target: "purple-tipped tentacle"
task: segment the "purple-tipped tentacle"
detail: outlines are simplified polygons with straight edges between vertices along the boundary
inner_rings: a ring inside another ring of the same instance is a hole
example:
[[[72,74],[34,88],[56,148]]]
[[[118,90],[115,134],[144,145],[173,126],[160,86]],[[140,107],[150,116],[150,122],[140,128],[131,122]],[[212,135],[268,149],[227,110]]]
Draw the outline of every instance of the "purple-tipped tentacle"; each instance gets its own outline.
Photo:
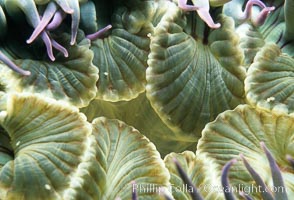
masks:
[[[245,10],[244,11],[240,17],[239,20],[242,22],[249,19],[251,20],[253,25],[256,26],[261,26],[265,21],[268,14],[276,8],[274,7],[268,7],[260,0],[249,0],[246,4]],[[256,18],[257,19],[252,19],[252,7],[255,5],[259,6],[262,10],[261,11]]]
[[[263,9],[259,14],[256,19],[253,19],[252,22],[255,26],[262,26],[260,25],[264,24],[265,21],[269,13],[275,9],[275,7],[267,7]]]
[[[198,14],[203,21],[211,28],[216,29],[220,27],[222,25],[219,23],[214,23],[214,22],[209,12],[210,7],[209,6],[209,0],[203,0],[203,5],[201,6],[197,6],[187,5],[187,0],[179,0],[178,3],[178,7],[185,11],[197,11]]]
[[[74,9],[72,9],[68,3],[68,1],[66,0],[55,0],[55,1],[61,8],[64,12],[68,14],[72,14],[74,13]],[[73,0],[69,0],[71,1]]]
[[[173,160],[176,166],[178,172],[183,181],[188,187],[193,188],[193,192],[189,193],[190,195],[193,200],[203,200],[203,198],[192,182],[191,180],[180,165],[178,161],[177,161],[175,157]]]
[[[63,46],[58,43],[53,39],[51,39],[52,45],[53,47],[62,53],[63,53],[64,57],[68,57],[68,52]]]
[[[101,29],[95,33],[87,35],[86,38],[90,39],[91,40],[95,40],[102,37],[105,33],[106,32],[112,28],[112,25],[109,25],[107,26],[102,29]]]
[[[52,43],[50,38],[48,34],[44,31],[41,33],[41,37],[46,47],[47,51],[47,53],[50,59],[53,61],[55,60],[55,58],[53,54]]]
[[[245,20],[250,18],[252,13],[252,9],[253,5],[256,5],[260,7],[261,8],[266,8],[266,6],[262,1],[258,0],[249,0],[246,4],[245,10],[244,11],[240,19],[241,20]]]
[[[192,5],[187,5],[187,0],[179,0],[178,3],[178,7],[185,11],[197,11],[195,10],[199,9],[199,7]]]
[[[228,188],[230,187],[228,175],[230,167],[235,163],[237,162],[237,159],[233,159],[226,163],[226,164],[222,169],[221,181],[223,189],[224,188]],[[231,190],[227,191],[228,190],[224,190],[225,199],[228,200],[235,200],[234,194],[233,194]]]
[[[41,33],[46,27],[54,15],[57,10],[57,7],[55,3],[54,2],[50,2],[47,6],[45,11],[40,22],[36,28],[35,26],[35,29],[31,36],[27,41],[28,44],[32,43]]]
[[[40,17],[35,3],[33,0],[27,0],[26,2],[26,6],[20,2],[17,2],[19,7],[25,14],[29,23],[30,24],[35,28],[39,25],[40,21]],[[53,61],[55,60],[54,55],[53,57],[52,45],[50,39],[48,35],[44,30],[41,34],[41,37],[43,41],[45,44],[49,58]],[[30,7],[30,9],[27,8]]]
[[[280,189],[274,192],[275,199],[284,200],[288,200],[286,190],[282,176],[281,172],[273,156],[270,151],[266,147],[264,142],[260,142],[261,147],[264,151],[267,157],[271,170],[273,181],[275,188],[279,188]]]
[[[263,191],[267,191],[269,192],[261,192],[261,197],[262,195],[263,199],[272,200],[274,200],[274,198],[270,192],[269,191],[270,191],[262,179],[259,175],[251,166],[242,154],[240,154],[240,156],[246,168],[257,185],[260,186],[261,190]]]
[[[200,9],[196,12],[198,12],[198,14],[203,21],[206,22],[207,25],[211,28],[216,29],[220,27],[222,25],[219,23],[214,23],[214,22],[209,12],[209,10],[201,9]]]
[[[19,67],[14,63],[4,54],[0,51],[0,61],[1,61],[9,67],[9,68],[18,73],[25,76],[28,76],[32,73],[29,71],[24,70]]]
[[[40,27],[41,20],[35,3],[34,0],[26,0],[26,4],[20,3],[23,1],[16,1],[16,6],[18,6],[25,14],[30,25],[32,25],[36,30],[39,25]],[[53,61],[55,60],[55,58],[53,54],[52,43],[51,39],[46,31],[42,30],[42,27],[40,35],[46,47],[47,53],[49,58]],[[67,0],[55,0],[56,3],[61,6],[63,10],[67,13],[72,13],[72,9],[68,6]],[[55,47],[60,50],[65,54],[65,51],[57,45],[55,43]],[[55,4],[50,4],[50,3],[48,4],[53,5]],[[79,0],[74,0],[77,1]],[[30,43],[30,38],[29,41]]]
[[[63,20],[66,16],[66,13],[65,12],[61,10],[57,10],[53,17],[52,21],[46,26],[46,30],[50,30],[48,31],[56,29],[61,24]]]

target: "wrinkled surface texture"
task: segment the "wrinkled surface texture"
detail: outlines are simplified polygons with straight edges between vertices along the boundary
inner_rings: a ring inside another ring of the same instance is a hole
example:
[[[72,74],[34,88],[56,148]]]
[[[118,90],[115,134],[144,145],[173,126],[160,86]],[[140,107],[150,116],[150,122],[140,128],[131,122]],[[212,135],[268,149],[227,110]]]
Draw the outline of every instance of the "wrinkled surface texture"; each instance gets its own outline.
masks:
[[[146,200],[150,199],[175,200],[205,199],[212,200],[256,199],[275,200],[294,199],[294,0],[48,0],[0,0],[0,200],[57,200],[61,199],[80,200]],[[258,187],[269,192],[256,191]]]

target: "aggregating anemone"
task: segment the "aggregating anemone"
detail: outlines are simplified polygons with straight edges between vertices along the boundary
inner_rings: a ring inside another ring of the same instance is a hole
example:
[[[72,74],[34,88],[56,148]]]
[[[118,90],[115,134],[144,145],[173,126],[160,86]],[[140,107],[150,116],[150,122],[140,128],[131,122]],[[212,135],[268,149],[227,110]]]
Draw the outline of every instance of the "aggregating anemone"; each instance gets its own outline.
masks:
[[[293,0],[118,0],[0,0],[0,199],[22,199],[27,200],[50,199],[93,199],[98,200],[151,199],[175,200],[198,199],[247,199],[284,200],[294,198],[294,42]]]

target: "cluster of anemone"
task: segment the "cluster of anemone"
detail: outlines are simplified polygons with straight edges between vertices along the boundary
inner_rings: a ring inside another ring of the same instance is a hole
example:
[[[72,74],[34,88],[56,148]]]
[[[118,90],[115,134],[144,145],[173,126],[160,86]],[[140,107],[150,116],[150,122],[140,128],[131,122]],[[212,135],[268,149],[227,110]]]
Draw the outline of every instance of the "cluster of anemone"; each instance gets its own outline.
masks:
[[[294,45],[293,0],[230,0],[111,0],[0,0],[0,192],[0,199],[134,199],[199,199],[245,199],[285,200],[294,197],[294,116],[294,89],[293,85]],[[245,191],[244,188],[256,187],[259,191]],[[192,190],[186,191],[183,185]]]

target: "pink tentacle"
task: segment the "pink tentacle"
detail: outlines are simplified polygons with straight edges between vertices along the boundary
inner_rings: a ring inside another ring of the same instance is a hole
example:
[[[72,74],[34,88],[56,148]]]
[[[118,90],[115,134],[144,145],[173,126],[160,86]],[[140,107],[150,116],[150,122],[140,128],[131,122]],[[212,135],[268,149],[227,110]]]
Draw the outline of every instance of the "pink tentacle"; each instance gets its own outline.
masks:
[[[90,39],[91,40],[97,40],[95,39],[99,38],[105,34],[105,32],[106,32],[112,28],[112,25],[109,25],[100,30],[95,33],[87,35],[86,38]]]

